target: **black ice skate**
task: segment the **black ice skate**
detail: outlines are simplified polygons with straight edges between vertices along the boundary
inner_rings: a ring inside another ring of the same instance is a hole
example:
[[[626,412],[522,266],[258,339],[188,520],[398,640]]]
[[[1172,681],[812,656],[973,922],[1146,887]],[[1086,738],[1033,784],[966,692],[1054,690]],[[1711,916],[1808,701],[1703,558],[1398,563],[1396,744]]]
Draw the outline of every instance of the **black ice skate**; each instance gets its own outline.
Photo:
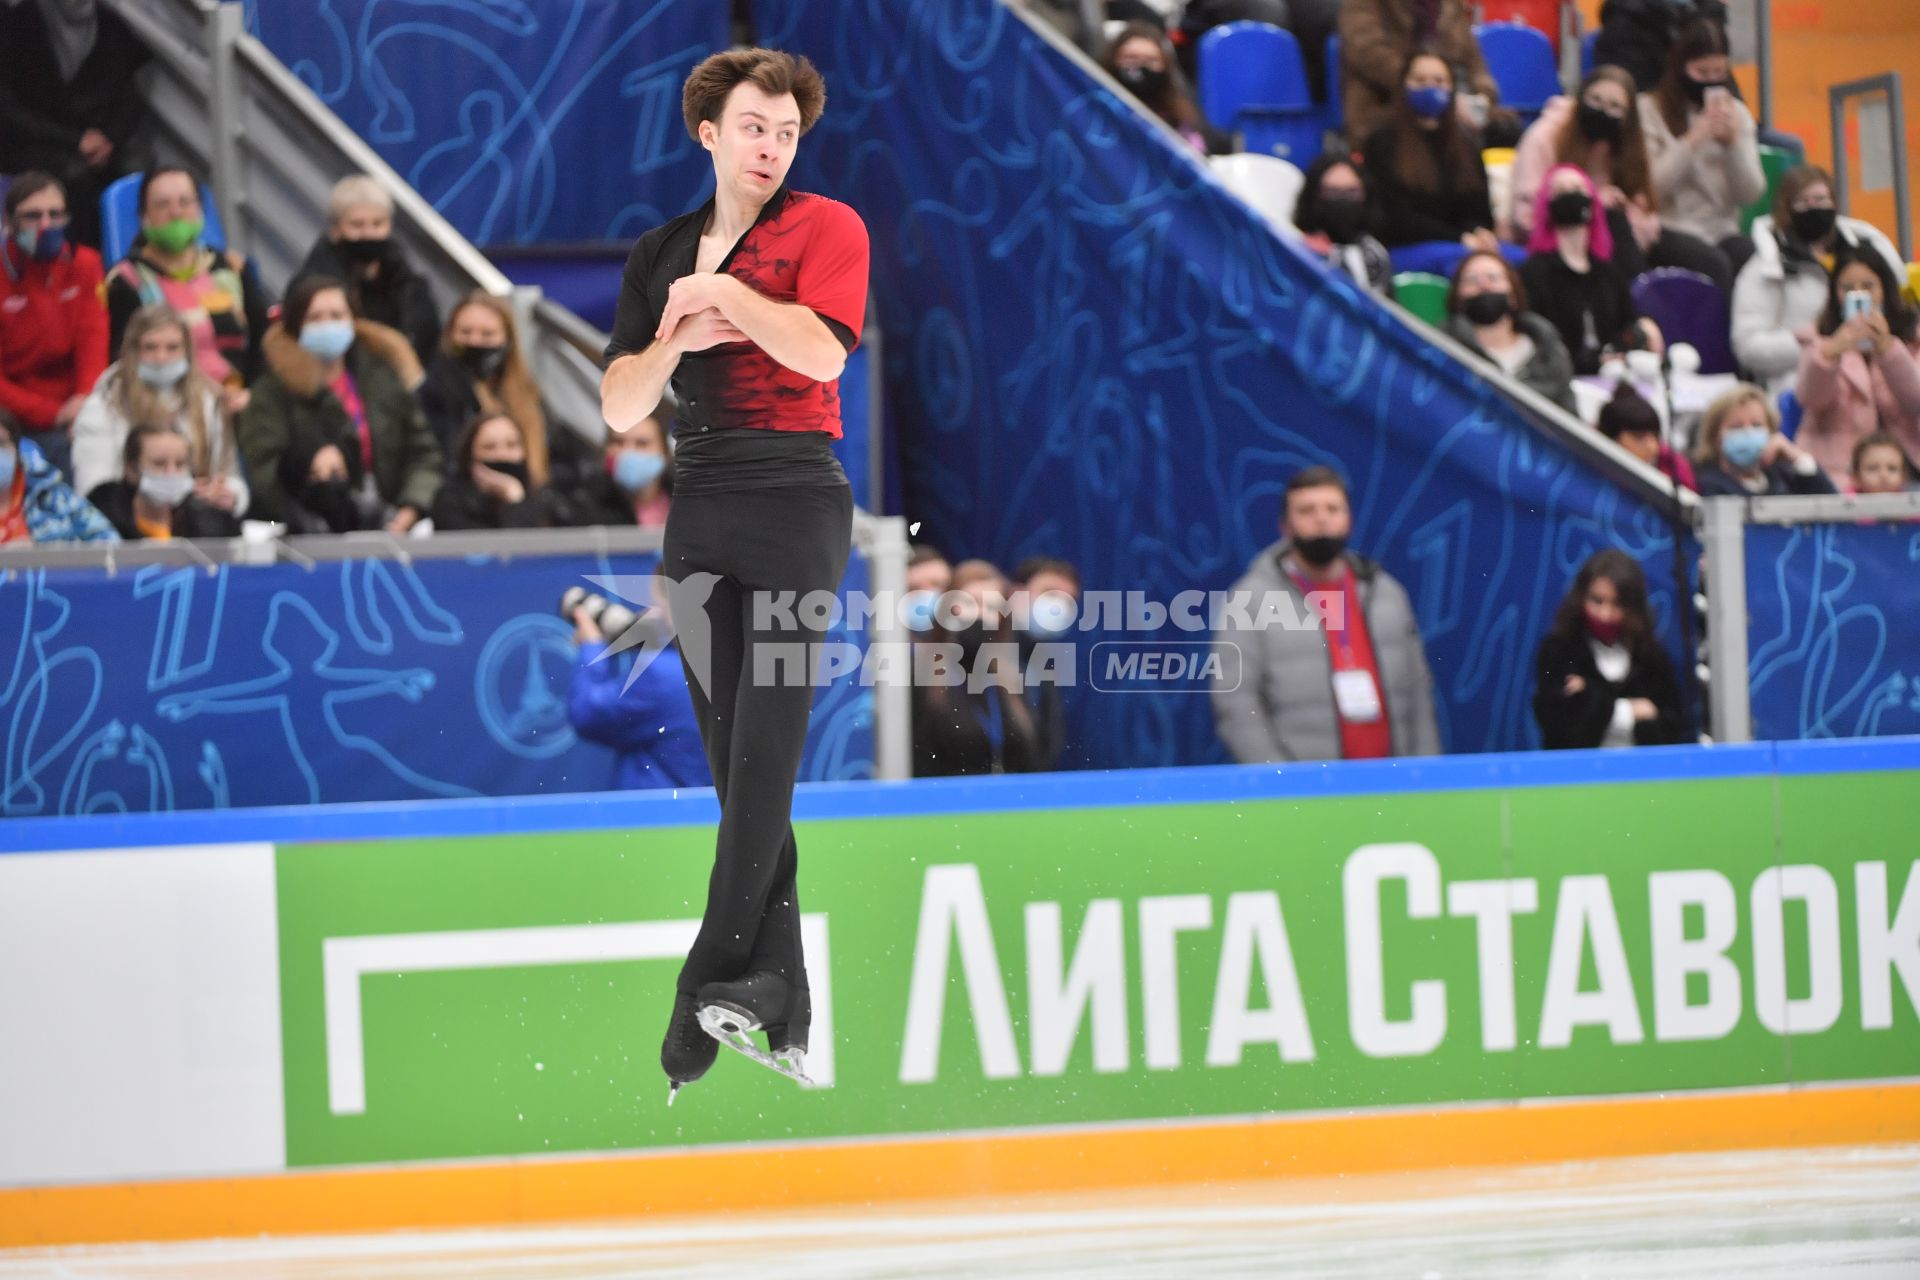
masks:
[[[795,992],[785,980],[772,971],[759,971],[732,983],[709,983],[699,991],[699,1023],[715,1041],[805,1086],[814,1083],[805,1073],[805,1056],[810,1019],[809,994],[803,989]],[[769,1048],[763,1051],[747,1034],[758,1029],[767,1032]]]
[[[688,993],[676,993],[675,1004],[661,1052],[661,1064],[670,1081],[668,1105],[671,1106],[680,1087],[703,1077],[717,1057],[717,1045],[703,1031],[696,998]]]

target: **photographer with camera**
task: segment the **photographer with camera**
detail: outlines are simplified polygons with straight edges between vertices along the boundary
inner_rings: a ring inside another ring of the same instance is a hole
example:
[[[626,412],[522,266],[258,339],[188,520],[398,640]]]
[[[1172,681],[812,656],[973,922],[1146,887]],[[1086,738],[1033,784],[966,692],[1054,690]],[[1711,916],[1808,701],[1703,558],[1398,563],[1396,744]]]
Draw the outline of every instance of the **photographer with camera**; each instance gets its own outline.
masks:
[[[574,624],[578,654],[568,692],[568,721],[580,738],[611,748],[617,756],[613,785],[618,790],[712,786],[711,774],[689,696],[677,641],[642,644],[633,630],[671,627],[666,592],[656,588],[651,595],[658,611],[641,618],[626,607],[579,587],[570,588],[561,600],[561,616]],[[652,659],[636,676],[632,670],[649,653]]]

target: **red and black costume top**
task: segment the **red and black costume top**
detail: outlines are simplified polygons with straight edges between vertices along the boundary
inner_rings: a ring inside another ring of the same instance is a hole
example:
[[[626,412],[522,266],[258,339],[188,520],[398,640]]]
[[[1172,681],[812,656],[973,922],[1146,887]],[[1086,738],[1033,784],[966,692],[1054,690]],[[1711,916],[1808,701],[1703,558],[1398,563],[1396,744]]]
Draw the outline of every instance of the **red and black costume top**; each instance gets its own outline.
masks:
[[[844,483],[829,443],[842,435],[838,383],[818,382],[777,362],[751,342],[726,344],[682,357],[670,381],[679,409],[674,430],[675,490],[770,487],[827,481],[822,464]],[[869,241],[864,223],[851,207],[829,198],[781,188],[766,202],[756,220],[717,267],[774,301],[810,307],[849,351],[857,347],[865,317],[869,270]],[[711,199],[705,205],[646,233],[632,248],[625,270],[607,360],[642,351],[651,345],[673,283],[694,271],[700,239],[716,207]]]

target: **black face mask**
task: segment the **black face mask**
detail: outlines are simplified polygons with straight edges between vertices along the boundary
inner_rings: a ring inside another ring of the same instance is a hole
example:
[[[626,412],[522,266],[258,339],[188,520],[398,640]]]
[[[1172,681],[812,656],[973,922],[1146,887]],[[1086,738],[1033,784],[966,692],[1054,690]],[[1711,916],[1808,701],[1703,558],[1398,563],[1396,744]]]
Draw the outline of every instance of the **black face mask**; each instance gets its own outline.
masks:
[[[1624,120],[1583,102],[1577,108],[1577,125],[1582,135],[1590,141],[1617,144],[1623,135]]]
[[[1293,548],[1301,560],[1312,567],[1321,568],[1331,563],[1346,549],[1347,535],[1325,535],[1311,538],[1295,538]]]
[[[1477,326],[1490,326],[1511,313],[1511,296],[1505,292],[1485,293],[1464,299],[1461,304],[1461,311],[1469,321]]]
[[[1551,198],[1548,205],[1549,218],[1552,226],[1570,228],[1590,225],[1593,217],[1593,206],[1591,198],[1584,192],[1565,192]]]
[[[384,260],[391,242],[387,237],[378,239],[344,239],[338,242],[341,249],[349,260],[359,265],[365,265]]]
[[[1167,70],[1135,66],[1119,68],[1118,78],[1134,93],[1143,99],[1157,99],[1171,87],[1171,76]]]
[[[491,379],[501,370],[506,354],[506,348],[502,346],[468,346],[460,349],[458,360],[464,368],[475,377],[481,379]]]
[[[1342,244],[1351,244],[1367,233],[1371,221],[1369,209],[1363,201],[1344,198],[1322,198],[1314,214],[1318,225],[1332,241]]]
[[[530,487],[530,473],[528,465],[524,462],[485,461],[481,464],[489,469],[517,480],[525,488]]]
[[[349,482],[343,478],[308,484],[301,498],[301,503],[308,511],[324,520],[329,530],[335,533],[351,532],[359,528],[359,514]]]
[[[1825,240],[1834,230],[1837,220],[1837,211],[1831,207],[1794,210],[1791,214],[1791,227],[1795,238],[1809,246],[1815,245]]]

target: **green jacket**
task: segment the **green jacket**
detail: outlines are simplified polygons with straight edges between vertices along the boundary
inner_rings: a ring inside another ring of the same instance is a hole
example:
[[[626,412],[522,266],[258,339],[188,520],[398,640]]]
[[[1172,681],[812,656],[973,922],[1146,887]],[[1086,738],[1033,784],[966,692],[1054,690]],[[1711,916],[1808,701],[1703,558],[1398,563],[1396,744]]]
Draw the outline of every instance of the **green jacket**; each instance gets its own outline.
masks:
[[[237,437],[253,495],[249,518],[286,521],[293,505],[282,463],[289,456],[308,459],[328,442],[338,446],[357,475],[362,455],[354,424],[342,402],[324,383],[319,362],[277,324],[267,333],[262,347],[268,371],[251,385],[249,403],[238,419]],[[405,337],[390,328],[363,320],[357,323],[357,339],[344,358],[365,408],[372,445],[372,472],[379,495],[395,508],[411,506],[425,516],[431,509],[444,473],[444,453],[412,394],[421,378],[421,367]]]

